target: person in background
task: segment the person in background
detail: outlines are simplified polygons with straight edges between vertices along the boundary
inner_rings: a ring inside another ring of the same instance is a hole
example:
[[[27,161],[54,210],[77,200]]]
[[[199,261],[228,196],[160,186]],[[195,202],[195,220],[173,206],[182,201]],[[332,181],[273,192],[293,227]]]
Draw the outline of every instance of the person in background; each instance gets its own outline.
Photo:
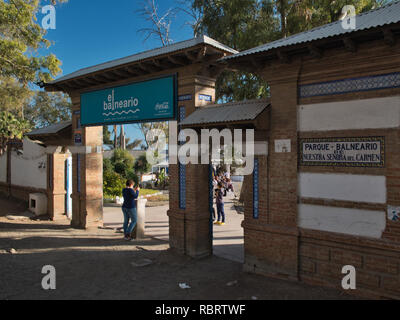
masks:
[[[122,207],[122,209],[124,216],[124,222],[123,227],[125,238],[128,241],[132,240],[131,234],[135,227],[137,222],[137,200],[139,196],[139,192],[140,188],[139,186],[134,187],[134,183],[131,179],[126,182],[126,188],[124,188],[122,192],[124,200]]]
[[[234,192],[234,189],[232,181],[229,177],[227,180],[227,187],[228,191]]]
[[[220,225],[224,225],[225,223],[224,201],[223,196],[223,186],[221,182],[220,184],[219,182],[218,187],[216,190],[216,201],[218,220],[214,223]]]

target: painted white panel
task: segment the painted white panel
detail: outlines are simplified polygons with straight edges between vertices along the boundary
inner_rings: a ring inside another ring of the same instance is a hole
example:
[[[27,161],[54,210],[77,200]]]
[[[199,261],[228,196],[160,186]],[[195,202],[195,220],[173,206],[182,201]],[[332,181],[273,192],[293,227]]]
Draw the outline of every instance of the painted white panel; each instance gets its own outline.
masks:
[[[7,180],[7,154],[5,153],[1,156],[0,157],[0,182],[6,182]]]
[[[380,239],[386,227],[386,213],[383,211],[374,211],[364,210],[312,205],[300,204],[299,207],[299,219],[298,223],[301,228],[340,233],[357,236],[362,236]]]
[[[360,202],[377,203],[385,204],[387,199],[386,184],[386,176],[355,175],[349,174],[330,174],[308,173],[299,173],[299,193],[300,197],[317,198]]]
[[[23,155],[19,155],[15,152],[12,152],[11,159],[11,181],[12,185],[21,186],[26,186],[45,189],[47,188],[47,156],[45,153],[45,148],[29,140],[24,139]]]
[[[338,130],[392,128],[400,127],[400,96],[338,102],[301,105],[298,107],[299,117],[299,131],[303,132],[308,131],[323,131]]]

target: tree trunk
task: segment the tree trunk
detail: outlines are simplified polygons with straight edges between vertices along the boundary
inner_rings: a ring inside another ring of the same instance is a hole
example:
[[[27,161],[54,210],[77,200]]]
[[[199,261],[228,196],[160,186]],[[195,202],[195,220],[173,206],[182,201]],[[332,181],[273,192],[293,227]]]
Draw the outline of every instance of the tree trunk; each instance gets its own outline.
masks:
[[[117,149],[117,144],[118,146],[117,139],[117,125],[114,125],[114,149]]]

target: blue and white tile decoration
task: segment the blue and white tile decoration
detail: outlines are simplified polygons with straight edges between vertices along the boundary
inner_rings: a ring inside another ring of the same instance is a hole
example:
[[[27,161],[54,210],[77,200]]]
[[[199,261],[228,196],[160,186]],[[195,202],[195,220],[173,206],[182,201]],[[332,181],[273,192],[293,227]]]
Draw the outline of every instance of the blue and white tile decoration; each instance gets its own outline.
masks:
[[[321,96],[343,94],[349,93],[385,89],[396,88],[400,88],[400,73],[393,73],[380,75],[363,77],[332,81],[299,86],[299,94],[300,98],[304,98]]]
[[[258,159],[255,159],[254,162],[253,181],[253,217],[254,219],[258,219],[259,217],[259,164]]]
[[[179,163],[178,165],[179,171],[179,205],[180,209],[186,209],[186,166]],[[183,121],[185,118],[185,107],[180,107],[179,110],[179,122]],[[180,146],[181,142],[179,142]]]

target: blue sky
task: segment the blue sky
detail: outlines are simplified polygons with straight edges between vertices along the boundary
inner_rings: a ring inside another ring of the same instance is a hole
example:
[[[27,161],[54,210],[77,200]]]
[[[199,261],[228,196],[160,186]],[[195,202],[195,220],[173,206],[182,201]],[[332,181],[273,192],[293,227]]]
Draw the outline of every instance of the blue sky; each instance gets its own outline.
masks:
[[[150,39],[143,43],[144,35],[137,32],[140,28],[151,26],[134,11],[139,8],[142,1],[138,0],[119,0],[115,1],[105,0],[69,0],[69,2],[56,6],[56,30],[49,30],[46,38],[54,42],[49,49],[39,53],[54,53],[62,62],[62,69],[64,75],[83,68],[161,46],[160,40]],[[193,37],[192,29],[184,23],[189,19],[182,13],[178,13],[171,28],[171,37],[176,43]],[[157,0],[160,12],[164,12],[169,8],[178,6],[174,0]],[[134,139],[141,138],[140,132],[131,125],[126,125],[126,131],[128,136]],[[40,12],[37,16],[39,23],[43,16]]]

